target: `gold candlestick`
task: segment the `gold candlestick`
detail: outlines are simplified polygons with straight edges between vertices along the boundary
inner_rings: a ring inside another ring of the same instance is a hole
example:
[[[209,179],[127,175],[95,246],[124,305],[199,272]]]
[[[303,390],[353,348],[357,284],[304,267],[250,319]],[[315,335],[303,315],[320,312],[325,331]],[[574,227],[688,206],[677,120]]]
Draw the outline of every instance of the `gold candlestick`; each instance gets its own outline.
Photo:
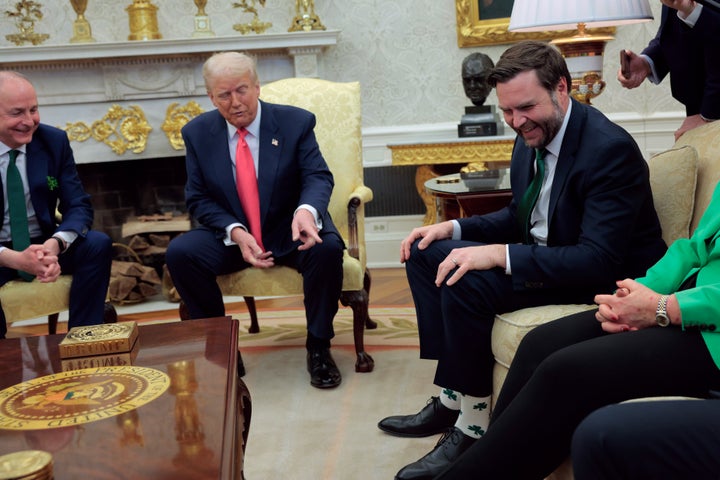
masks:
[[[194,3],[198,9],[198,10],[194,18],[194,22],[195,28],[192,37],[206,37],[215,36],[215,33],[212,31],[209,17],[204,10],[208,0],[194,0]]]
[[[158,8],[148,0],[133,0],[132,4],[125,9],[128,11],[129,17],[130,34],[128,37],[129,40],[142,40],[161,39],[162,37],[158,30],[157,13]]]
[[[43,16],[40,3],[30,0],[20,0],[15,5],[15,11],[4,11],[5,15],[9,18],[15,19],[16,25],[20,33],[6,35],[6,39],[17,45],[22,45],[27,42],[37,45],[49,38],[49,34],[42,34],[34,32],[34,25],[36,20],[41,20]]]
[[[288,31],[290,32],[297,31],[326,30],[326,28],[322,23],[314,11],[314,0],[296,0],[296,14]]]
[[[92,36],[91,27],[88,21],[85,17],[84,14],[87,7],[87,0],[70,0],[70,2],[77,16],[77,17],[73,25],[73,36],[70,40],[70,43],[89,43],[97,41]]]
[[[234,24],[232,28],[243,34],[249,33],[251,31],[257,33],[262,33],[273,25],[269,22],[260,22],[258,12],[255,6],[256,2],[259,2],[261,6],[264,6],[266,0],[242,0],[240,3],[236,2],[231,5],[235,8],[242,8],[243,12],[253,14],[253,19],[251,22],[243,24]]]

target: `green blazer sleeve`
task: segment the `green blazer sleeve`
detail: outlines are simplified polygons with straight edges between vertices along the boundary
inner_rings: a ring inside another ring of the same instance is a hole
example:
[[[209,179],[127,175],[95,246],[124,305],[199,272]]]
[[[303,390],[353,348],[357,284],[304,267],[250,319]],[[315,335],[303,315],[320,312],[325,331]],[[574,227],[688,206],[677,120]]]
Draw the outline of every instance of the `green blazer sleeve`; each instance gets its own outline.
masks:
[[[682,314],[683,329],[699,329],[716,364],[720,369],[720,186],[716,186],[712,199],[697,228],[690,239],[678,239],[670,247],[666,253],[654,266],[649,269],[644,277],[637,279],[642,284],[661,294],[675,294]],[[678,291],[683,281],[697,273],[696,288]]]

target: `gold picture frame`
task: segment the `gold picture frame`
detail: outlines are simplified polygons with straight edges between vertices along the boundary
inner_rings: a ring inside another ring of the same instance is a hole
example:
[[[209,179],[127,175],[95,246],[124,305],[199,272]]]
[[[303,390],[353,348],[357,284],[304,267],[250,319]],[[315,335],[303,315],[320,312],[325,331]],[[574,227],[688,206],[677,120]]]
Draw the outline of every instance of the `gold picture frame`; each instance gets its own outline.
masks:
[[[479,4],[480,0],[455,0],[457,24],[457,39],[459,48],[506,44],[530,39],[537,40],[550,40],[563,37],[572,36],[577,30],[532,32],[522,33],[508,31],[510,17],[495,18],[480,20]],[[607,28],[589,29],[588,33],[607,35],[612,35],[616,32],[614,27],[605,27]],[[513,0],[502,0],[511,3]]]

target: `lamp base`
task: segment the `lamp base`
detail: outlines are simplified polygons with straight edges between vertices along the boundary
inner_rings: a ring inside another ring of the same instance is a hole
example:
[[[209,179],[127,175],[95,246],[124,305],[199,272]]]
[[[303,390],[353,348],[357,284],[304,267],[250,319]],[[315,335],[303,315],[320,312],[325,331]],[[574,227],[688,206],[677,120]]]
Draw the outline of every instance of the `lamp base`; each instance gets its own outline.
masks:
[[[601,94],[606,85],[602,78],[604,48],[607,41],[612,40],[613,36],[593,35],[584,35],[555,39],[551,43],[557,46],[565,59],[572,78],[572,84],[570,93],[572,97],[581,102],[591,105],[591,99]]]

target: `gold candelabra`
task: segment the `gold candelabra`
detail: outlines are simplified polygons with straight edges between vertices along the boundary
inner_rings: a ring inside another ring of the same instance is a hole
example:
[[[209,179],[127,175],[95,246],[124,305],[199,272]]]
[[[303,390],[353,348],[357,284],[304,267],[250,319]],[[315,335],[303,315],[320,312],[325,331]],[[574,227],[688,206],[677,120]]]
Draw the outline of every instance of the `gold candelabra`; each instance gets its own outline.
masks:
[[[290,32],[297,31],[326,30],[326,28],[319,19],[314,10],[314,0],[296,0],[296,14],[288,31]]]
[[[70,43],[86,43],[95,42],[95,39],[93,38],[90,24],[84,15],[87,6],[88,0],[70,0],[71,5],[76,14],[77,17],[73,25],[73,36],[70,40]]]
[[[251,22],[243,24],[237,24],[233,25],[233,29],[237,30],[242,34],[246,34],[250,32],[262,33],[273,25],[269,22],[260,22],[258,12],[255,6],[258,1],[263,8],[266,0],[242,0],[240,3],[236,2],[231,5],[235,8],[241,8],[244,13],[249,13],[253,14],[253,19]]]
[[[126,8],[128,12],[129,18],[130,35],[128,37],[129,40],[142,40],[161,39],[162,35],[159,32],[157,18],[157,12],[158,8],[149,0],[133,0],[133,3]]]
[[[28,42],[34,45],[40,44],[49,38],[49,34],[42,34],[34,32],[35,21],[43,19],[43,15],[41,10],[42,4],[31,0],[22,0],[15,3],[15,11],[8,10],[4,12],[7,17],[15,20],[15,23],[20,33],[6,35],[6,39],[18,46]]]

